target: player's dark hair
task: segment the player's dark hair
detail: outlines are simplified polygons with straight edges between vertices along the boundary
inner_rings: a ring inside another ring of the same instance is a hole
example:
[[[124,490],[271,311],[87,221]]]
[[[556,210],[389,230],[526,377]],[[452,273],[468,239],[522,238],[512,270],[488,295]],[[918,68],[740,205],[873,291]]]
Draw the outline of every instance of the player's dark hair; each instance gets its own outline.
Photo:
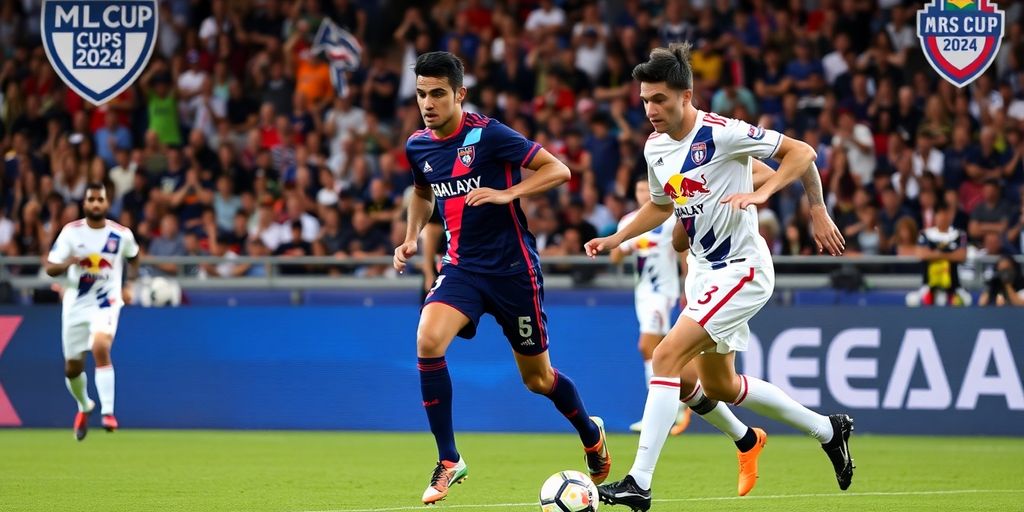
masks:
[[[453,91],[456,91],[463,86],[464,72],[464,67],[462,62],[458,57],[451,53],[443,51],[427,52],[419,56],[416,61],[414,68],[414,72],[418,76],[437,78],[446,78]]]
[[[104,184],[99,182],[91,182],[86,185],[86,194],[90,190],[95,190],[102,191],[106,194],[108,192]]]
[[[670,44],[668,48],[660,47],[651,51],[648,61],[637,65],[633,70],[632,74],[633,78],[641,82],[653,83],[664,82],[673,90],[687,90],[693,88],[693,75],[690,60],[691,44],[687,42]]]

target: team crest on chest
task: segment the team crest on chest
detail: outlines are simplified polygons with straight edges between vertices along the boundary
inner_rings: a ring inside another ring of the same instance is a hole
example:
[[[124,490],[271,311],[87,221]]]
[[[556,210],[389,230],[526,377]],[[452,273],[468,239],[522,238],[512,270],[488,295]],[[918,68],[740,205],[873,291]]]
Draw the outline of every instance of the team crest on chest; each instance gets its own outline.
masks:
[[[707,157],[708,153],[707,150],[706,143],[702,142],[698,142],[691,145],[691,157],[695,165],[699,165],[703,163]]]
[[[103,250],[102,253],[116,254],[119,248],[121,237],[114,233],[110,233]]]
[[[474,160],[475,156],[475,148],[474,144],[469,146],[465,146],[458,149],[458,158],[462,163],[464,165],[468,167]]]

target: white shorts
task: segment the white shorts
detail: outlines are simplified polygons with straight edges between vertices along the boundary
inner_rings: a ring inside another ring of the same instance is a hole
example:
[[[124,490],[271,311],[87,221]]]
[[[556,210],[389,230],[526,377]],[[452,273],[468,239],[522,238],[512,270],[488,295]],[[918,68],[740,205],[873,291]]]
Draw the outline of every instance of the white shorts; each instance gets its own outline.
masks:
[[[636,293],[635,298],[635,308],[641,334],[666,335],[673,324],[671,313],[677,299],[657,293]]]
[[[66,309],[62,317],[62,335],[63,349],[65,360],[80,359],[85,352],[91,351],[92,335],[98,333],[108,334],[112,336],[116,334],[121,306],[113,305],[105,308],[95,307],[84,307],[76,308],[70,311]]]
[[[734,351],[746,351],[750,334],[748,322],[770,299],[774,291],[775,280],[774,269],[771,264],[764,266],[738,263],[716,270],[691,267],[686,280],[687,305],[682,314],[699,323],[708,333],[717,346],[715,351],[724,354]]]

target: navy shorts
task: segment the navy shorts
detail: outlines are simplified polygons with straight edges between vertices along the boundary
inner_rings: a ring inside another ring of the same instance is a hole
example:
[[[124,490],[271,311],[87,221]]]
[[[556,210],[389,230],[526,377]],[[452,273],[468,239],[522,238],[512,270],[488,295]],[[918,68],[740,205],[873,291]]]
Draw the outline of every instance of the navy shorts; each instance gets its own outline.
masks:
[[[481,315],[488,312],[495,318],[515,352],[524,355],[537,355],[547,350],[548,340],[547,317],[543,310],[543,280],[539,269],[508,275],[493,275],[470,272],[451,265],[445,265],[427,296],[424,305],[437,302],[448,305],[463,313],[471,322],[457,334],[463,338],[470,339],[475,336]]]

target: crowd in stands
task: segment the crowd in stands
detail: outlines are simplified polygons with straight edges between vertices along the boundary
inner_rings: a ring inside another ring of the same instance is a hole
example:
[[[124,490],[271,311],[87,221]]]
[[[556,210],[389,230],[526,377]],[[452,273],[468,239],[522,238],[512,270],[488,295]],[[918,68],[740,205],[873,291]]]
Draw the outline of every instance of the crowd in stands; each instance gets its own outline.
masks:
[[[332,255],[340,259],[369,255],[389,255],[405,234],[403,202],[413,180],[403,146],[408,135],[422,126],[415,100],[413,62],[418,53],[441,49],[457,54],[466,62],[467,110],[495,118],[544,145],[570,167],[572,180],[551,194],[523,201],[542,255],[579,255],[588,238],[613,231],[619,219],[633,207],[633,183],[648,172],[641,151],[650,131],[631,71],[655,47],[678,41],[692,42],[697,107],[783,132],[815,146],[829,206],[847,240],[848,254],[892,254],[930,257],[938,238],[958,229],[969,255],[1020,254],[1024,248],[1024,35],[1021,3],[1006,2],[1005,38],[992,66],[971,85],[960,90],[940,78],[923,57],[914,25],[918,3],[899,0],[625,0],[621,2],[441,0],[432,4],[346,0],[161,0],[158,38],[150,64],[135,84],[103,107],[94,107],[63,84],[48,63],[39,35],[40,0],[21,0],[0,6],[0,143],[6,163],[0,179],[0,255],[44,255],[63,224],[81,216],[80,203],[87,181],[105,181],[112,192],[112,218],[134,230],[147,255]],[[775,254],[814,254],[802,192],[797,185],[760,207],[760,229]],[[351,32],[363,45],[361,68],[348,74],[341,94],[332,84],[327,60],[311,51],[311,40],[325,17]],[[184,270],[213,277],[265,272],[258,266],[223,264]],[[390,274],[385,266],[333,269],[370,276]],[[149,268],[156,275],[177,272],[170,266]]]

